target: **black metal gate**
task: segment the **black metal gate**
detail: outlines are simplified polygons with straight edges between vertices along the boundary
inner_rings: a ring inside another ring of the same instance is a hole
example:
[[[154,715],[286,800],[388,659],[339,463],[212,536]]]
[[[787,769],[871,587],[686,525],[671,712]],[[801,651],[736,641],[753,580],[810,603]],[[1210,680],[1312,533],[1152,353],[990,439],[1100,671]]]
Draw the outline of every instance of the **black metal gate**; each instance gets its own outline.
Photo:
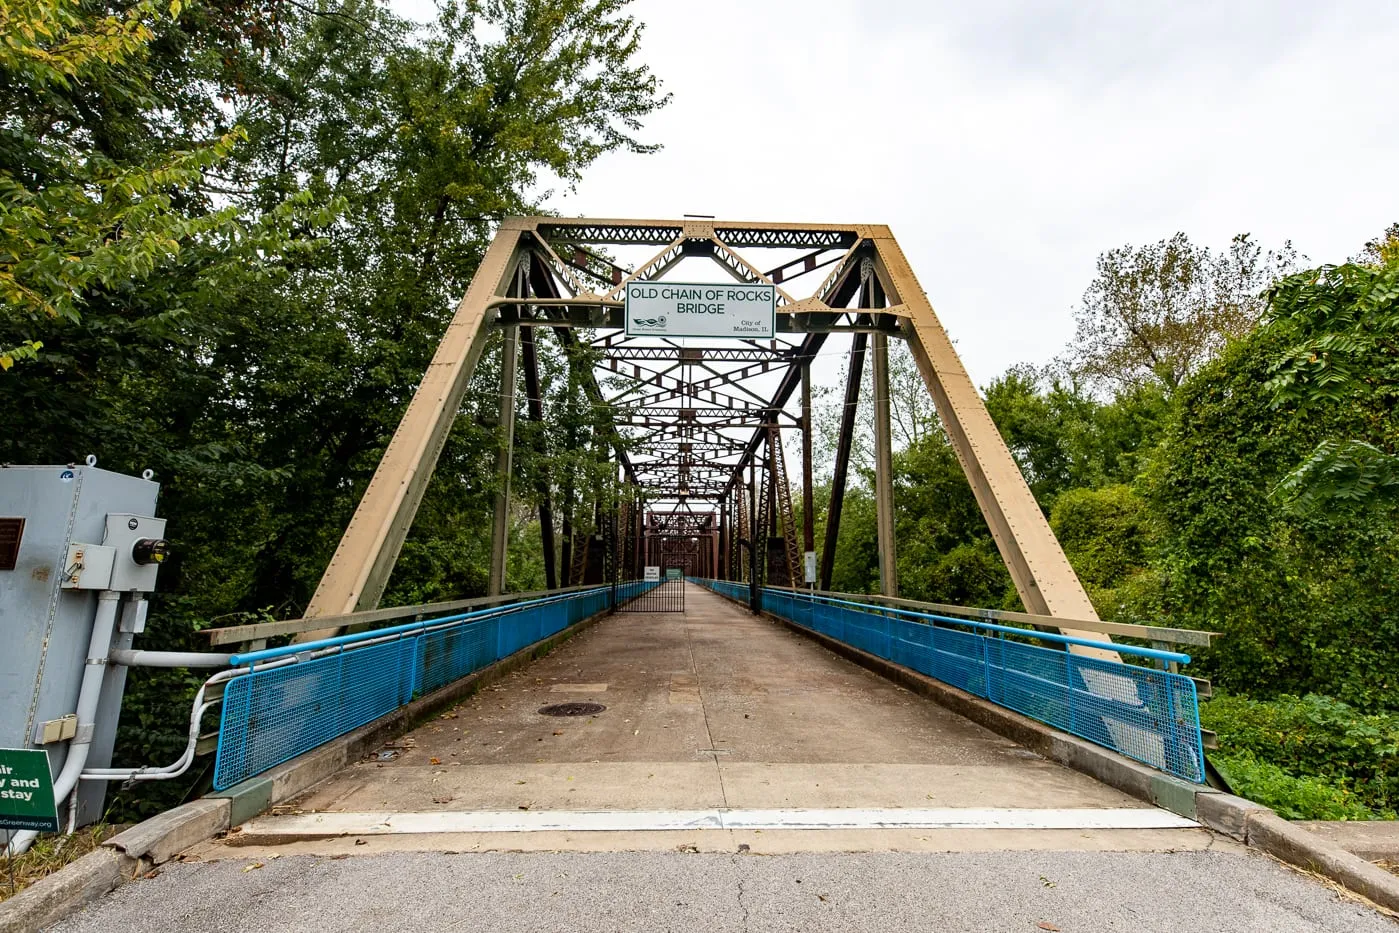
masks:
[[[671,569],[668,574],[663,572],[660,581],[630,581],[618,584],[618,612],[685,612],[685,583],[683,575],[677,569]]]

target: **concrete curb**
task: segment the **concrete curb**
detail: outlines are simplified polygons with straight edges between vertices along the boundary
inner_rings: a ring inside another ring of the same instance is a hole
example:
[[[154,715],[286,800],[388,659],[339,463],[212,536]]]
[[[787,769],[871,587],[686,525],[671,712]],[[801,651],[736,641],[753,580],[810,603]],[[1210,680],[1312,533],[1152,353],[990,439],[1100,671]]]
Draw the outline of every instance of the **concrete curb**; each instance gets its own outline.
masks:
[[[42,879],[0,905],[0,933],[35,933],[103,896],[137,874],[148,870],[140,861],[112,848],[101,846],[57,872]]]
[[[1399,821],[1296,821],[1295,825],[1317,834],[1343,849],[1369,861],[1387,860],[1399,863]]]
[[[172,859],[185,849],[223,833],[278,803],[287,800],[459,700],[544,655],[608,615],[605,610],[409,704],[332,742],[231,788],[176,807],[116,835],[91,852],[0,904],[0,933],[35,933],[92,903],[119,886]]]
[[[1347,851],[1316,834],[1287,821],[1265,808],[1260,808],[1247,815],[1247,844],[1290,864],[1326,877],[1348,889],[1392,911],[1399,911],[1399,877]]]
[[[1399,878],[1299,825],[1288,822],[1263,805],[1172,777],[1097,745],[1068,734],[915,671],[765,612],[764,617],[816,642],[839,655],[905,687],[1049,759],[1090,776],[1129,795],[1197,821],[1208,829],[1231,837],[1295,867],[1321,875],[1387,909],[1399,912]]]

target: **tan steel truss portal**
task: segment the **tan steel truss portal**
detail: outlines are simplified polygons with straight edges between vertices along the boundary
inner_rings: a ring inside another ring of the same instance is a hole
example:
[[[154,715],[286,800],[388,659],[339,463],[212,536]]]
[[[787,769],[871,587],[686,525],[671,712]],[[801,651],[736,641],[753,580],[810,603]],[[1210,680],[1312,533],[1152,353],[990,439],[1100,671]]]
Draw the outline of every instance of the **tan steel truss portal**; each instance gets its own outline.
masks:
[[[768,438],[805,422],[785,410],[817,351],[830,332],[850,331],[874,336],[878,524],[883,590],[896,596],[892,486],[888,473],[887,338],[906,340],[1024,605],[1030,613],[1096,621],[1097,615],[891,231],[880,225],[789,224],[688,219],[681,221],[533,217],[508,219],[497,231],[304,614],[331,616],[377,607],[491,328],[505,328],[512,410],[515,338],[522,327],[592,328],[607,363],[633,380],[625,399],[599,399],[618,404],[618,455],[629,480],[668,500],[698,499],[737,512],[745,477]],[[778,332],[801,342],[728,340],[726,348],[691,351],[673,342],[636,340],[622,336],[622,285],[631,279],[658,279],[688,257],[710,258],[737,281],[772,283],[778,290]],[[650,246],[660,251],[632,271],[615,264],[593,247]],[[760,398],[744,380],[758,372],[782,372],[782,381],[771,398]],[[759,249],[801,253],[764,273],[746,255]],[[793,296],[790,281],[818,269],[825,273],[810,297]],[[621,438],[639,438],[646,458],[633,460]],[[502,586],[503,552],[491,570],[492,589]],[[1062,628],[1065,634],[1101,639],[1101,635]],[[299,636],[309,641],[335,632],[325,630]],[[497,528],[495,550],[503,550],[504,537]]]

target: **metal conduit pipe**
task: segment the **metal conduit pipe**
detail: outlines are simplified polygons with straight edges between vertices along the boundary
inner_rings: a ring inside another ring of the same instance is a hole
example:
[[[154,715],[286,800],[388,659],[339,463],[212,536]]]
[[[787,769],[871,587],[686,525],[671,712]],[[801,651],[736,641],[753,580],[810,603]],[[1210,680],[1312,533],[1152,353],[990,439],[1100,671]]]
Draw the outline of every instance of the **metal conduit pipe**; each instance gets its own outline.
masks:
[[[77,720],[76,734],[70,742],[63,766],[53,785],[55,802],[62,801],[75,791],[89,753],[94,731],[94,724],[104,675],[117,618],[117,611],[121,594],[111,590],[105,590],[98,594],[98,605],[90,640],[87,659],[80,685],[76,712]],[[32,831],[23,831],[12,835],[8,848],[11,857],[25,853],[39,833]]]
[[[110,661],[117,664],[136,667],[173,668],[205,668],[229,666],[232,654],[189,652],[176,652],[124,649],[113,649],[110,654]]]
[[[214,674],[203,683],[194,697],[189,727],[187,744],[180,758],[172,765],[156,768],[145,766],[137,768],[107,768],[86,770],[80,776],[80,780],[163,780],[177,777],[186,772],[194,760],[202,717],[207,710],[222,701],[218,699],[204,701],[209,686],[233,679],[244,672],[236,670],[225,670]]]

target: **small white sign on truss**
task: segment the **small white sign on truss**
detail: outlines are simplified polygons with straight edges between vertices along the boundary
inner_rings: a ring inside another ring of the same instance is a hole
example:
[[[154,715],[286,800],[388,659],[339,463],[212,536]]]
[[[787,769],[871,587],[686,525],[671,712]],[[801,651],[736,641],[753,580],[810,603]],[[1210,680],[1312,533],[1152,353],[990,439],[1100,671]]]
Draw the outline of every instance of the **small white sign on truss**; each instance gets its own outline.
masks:
[[[638,281],[628,283],[624,291],[625,333],[630,336],[751,338],[771,338],[775,336],[776,287],[770,284],[683,283]]]

